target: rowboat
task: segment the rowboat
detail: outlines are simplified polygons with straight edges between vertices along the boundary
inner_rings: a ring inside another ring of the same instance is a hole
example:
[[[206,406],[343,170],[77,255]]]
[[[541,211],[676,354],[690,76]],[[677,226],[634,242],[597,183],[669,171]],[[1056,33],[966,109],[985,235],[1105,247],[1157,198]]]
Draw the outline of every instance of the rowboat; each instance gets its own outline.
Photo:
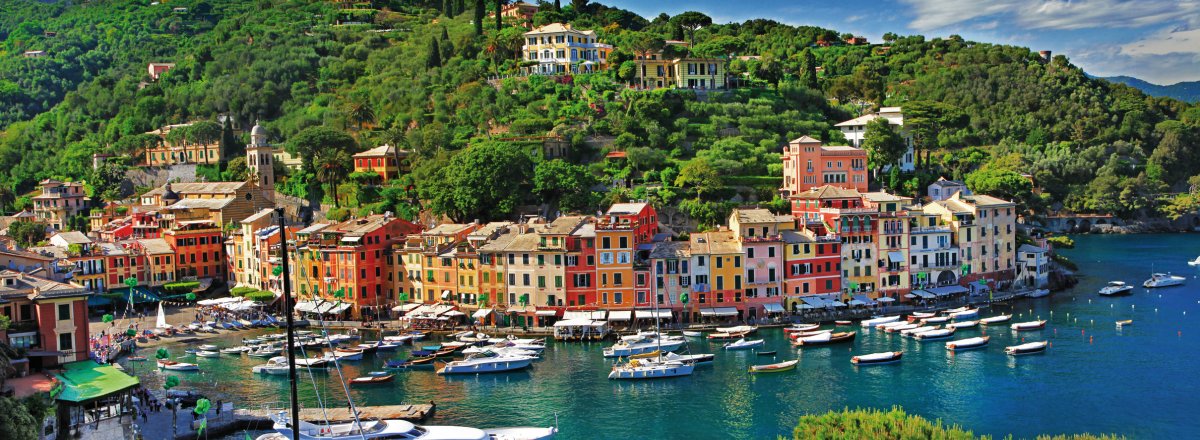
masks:
[[[431,352],[423,351],[414,351],[410,353],[411,358],[403,360],[390,360],[385,363],[385,368],[390,369],[431,369],[435,366],[434,362],[436,358]]]
[[[911,322],[919,321],[919,320],[933,317],[937,316],[937,312],[914,312],[908,316],[907,320]]]
[[[967,310],[956,312],[949,315],[952,320],[965,320],[974,318],[978,317],[978,309],[971,309]]]
[[[895,321],[891,322],[875,325],[875,329],[879,330],[886,331],[891,328],[909,325],[909,323],[905,321]]]
[[[1041,329],[1045,326],[1046,322],[1045,320],[1041,320],[1037,321],[1031,321],[1027,322],[1015,323],[1011,324],[1010,328],[1015,331],[1025,331]]]
[[[196,353],[196,356],[210,358],[215,358],[220,357],[220,352],[214,351],[201,350]]]
[[[723,346],[727,350],[743,350],[763,346],[765,341],[761,339],[755,340],[747,340],[743,338],[733,342],[727,343]]]
[[[1120,328],[1126,326],[1128,326],[1133,324],[1133,320],[1123,320],[1121,321],[1117,321],[1116,323],[1116,327]]]
[[[794,370],[799,361],[799,359],[764,365],[756,365],[750,366],[748,372],[753,374],[758,373],[776,373]]]
[[[871,319],[861,321],[860,325],[865,328],[872,328],[880,324],[898,321],[900,318],[899,314],[895,316],[879,317]]]
[[[197,365],[188,363],[165,360],[158,360],[158,366],[160,369],[172,371],[197,371],[200,369]]]
[[[913,338],[923,341],[937,340],[951,338],[954,334],[956,329],[952,328],[944,328],[946,329],[933,330],[921,333],[915,334]]]
[[[947,315],[951,315],[957,313],[966,311],[970,310],[970,306],[964,306],[959,308],[949,309],[942,312],[946,314]]]
[[[903,325],[885,328],[885,331],[890,333],[901,332],[901,331],[915,328],[920,327],[920,324],[914,323],[906,323]]]
[[[1045,351],[1048,346],[1048,341],[1041,341],[1039,342],[1033,342],[1012,346],[1006,347],[1005,352],[1010,355],[1015,356],[1040,353]]]
[[[330,356],[340,361],[357,361],[362,359],[363,354],[362,350],[352,349],[346,349],[336,348]]]
[[[923,319],[919,322],[923,324],[938,324],[945,323],[951,320],[951,318],[947,316],[941,317],[935,317],[927,318]]]
[[[707,335],[707,339],[713,341],[731,340],[735,340],[743,338],[748,334],[746,333],[736,333],[714,332]]]
[[[980,322],[973,320],[964,321],[947,324],[947,328],[953,328],[960,329],[973,327],[977,326]]]
[[[794,342],[794,345],[802,347],[820,346],[852,341],[856,337],[856,332],[838,332],[840,333],[835,333],[810,337],[806,338],[801,338]]]
[[[753,326],[749,326],[741,325],[743,326],[723,327],[717,327],[715,332],[726,333],[738,333],[751,334],[757,331],[759,327]]]
[[[239,346],[237,347],[233,347],[220,350],[220,353],[227,354],[235,355],[239,355],[246,351],[251,350],[247,347],[243,346]]]
[[[199,350],[204,351],[219,351],[219,347],[209,344],[205,344],[197,347]]]
[[[939,328],[938,326],[922,326],[911,329],[903,330],[900,332],[902,336],[912,336],[916,334],[925,332],[935,330]]]
[[[999,315],[991,317],[985,318],[979,320],[980,325],[986,325],[1004,322],[1006,322],[1010,320],[1012,316],[1010,315]]]
[[[703,333],[699,331],[694,331],[686,330],[681,332],[683,335],[689,337],[702,337]]]
[[[904,352],[883,352],[857,356],[852,357],[851,362],[856,365],[878,365],[899,362]]]
[[[783,330],[785,334],[797,332],[805,332],[815,330],[819,328],[821,324],[798,324],[789,327],[785,327]]]
[[[777,351],[772,350],[774,351],[760,351],[756,353],[759,356],[775,356],[777,352]]]
[[[805,332],[793,333],[787,336],[792,339],[804,338],[807,337],[816,336],[824,334],[828,334],[833,332],[833,330],[818,330]]]
[[[962,351],[981,348],[987,345],[990,340],[990,336],[978,337],[968,338],[946,342],[946,348],[952,351]]]
[[[368,375],[351,379],[350,384],[353,385],[364,385],[384,383],[393,381],[394,375],[392,373],[376,371],[368,373]]]
[[[835,324],[839,326],[847,326],[852,325],[852,321],[848,320],[839,320],[835,321]]]

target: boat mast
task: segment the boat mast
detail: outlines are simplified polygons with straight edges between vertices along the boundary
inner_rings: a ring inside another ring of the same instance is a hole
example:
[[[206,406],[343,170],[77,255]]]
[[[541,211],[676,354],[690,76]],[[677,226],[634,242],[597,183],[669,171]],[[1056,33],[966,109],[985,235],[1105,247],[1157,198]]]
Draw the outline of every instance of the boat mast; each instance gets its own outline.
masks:
[[[292,440],[299,440],[299,412],[297,382],[297,377],[294,348],[295,348],[293,305],[291,295],[285,219],[284,210],[280,208],[275,208],[281,235],[280,245],[283,282],[283,292],[287,326],[287,342],[288,374],[290,387],[291,421]]]

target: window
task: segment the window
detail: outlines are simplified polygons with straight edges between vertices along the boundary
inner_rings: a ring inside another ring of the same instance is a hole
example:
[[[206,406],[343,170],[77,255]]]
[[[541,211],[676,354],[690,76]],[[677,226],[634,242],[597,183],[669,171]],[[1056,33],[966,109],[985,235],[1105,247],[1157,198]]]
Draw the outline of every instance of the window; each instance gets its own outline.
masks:
[[[630,253],[628,252],[619,252],[617,255],[619,264],[629,264],[630,260]]]
[[[628,244],[628,237],[619,237],[619,247],[623,249],[629,247]]]
[[[614,292],[614,304],[621,304],[622,302],[622,292]]]
[[[545,288],[546,286],[546,281],[545,276],[538,276],[537,283],[537,287],[540,288]]]
[[[747,249],[747,258],[755,258],[754,252],[756,248],[750,247],[748,248]],[[751,231],[753,231],[752,228]]]
[[[722,268],[723,266],[723,260],[721,257],[717,257],[715,260],[717,269],[718,268]]]
[[[610,237],[602,237],[601,242],[601,249],[610,249],[611,247]]]
[[[697,258],[697,267],[704,267],[705,265],[705,257],[701,256],[700,256],[698,257]]]
[[[563,281],[563,277],[561,276],[555,276],[554,281],[554,287],[557,288],[562,288]]]
[[[622,286],[623,284],[623,278],[621,273],[614,273],[613,276],[613,282],[614,286]]]
[[[58,320],[62,321],[71,319],[71,304],[58,304]]]
[[[613,263],[613,254],[610,252],[600,252],[600,264],[608,265]]]
[[[526,286],[530,286],[531,277],[530,274],[522,274],[523,285]]]
[[[776,253],[774,247],[769,247],[768,250],[768,257],[770,258],[774,258]]]
[[[60,333],[58,339],[58,351],[74,351],[73,343],[74,339],[72,333]]]

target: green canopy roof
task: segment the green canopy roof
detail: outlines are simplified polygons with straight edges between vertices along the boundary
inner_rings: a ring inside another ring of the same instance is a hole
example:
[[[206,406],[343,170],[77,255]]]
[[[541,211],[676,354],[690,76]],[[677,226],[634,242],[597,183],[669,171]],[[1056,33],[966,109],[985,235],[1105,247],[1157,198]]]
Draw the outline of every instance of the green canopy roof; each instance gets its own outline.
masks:
[[[63,372],[56,375],[62,384],[61,391],[55,396],[56,400],[80,403],[107,396],[136,386],[140,383],[138,378],[129,375],[109,365],[101,365],[92,360],[62,364]]]

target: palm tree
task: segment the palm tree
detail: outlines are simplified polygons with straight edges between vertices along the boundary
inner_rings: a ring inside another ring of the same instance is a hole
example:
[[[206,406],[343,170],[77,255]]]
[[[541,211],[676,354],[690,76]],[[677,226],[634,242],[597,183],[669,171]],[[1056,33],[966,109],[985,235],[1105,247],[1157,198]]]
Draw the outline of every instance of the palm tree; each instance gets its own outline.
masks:
[[[350,118],[357,123],[359,132],[363,129],[365,123],[374,122],[376,118],[375,112],[368,102],[364,101],[353,101],[348,104],[347,113]]]
[[[340,204],[337,193],[337,184],[347,176],[349,172],[351,159],[350,155],[346,151],[340,150],[324,150],[318,154],[316,176],[320,182],[329,185],[329,189],[335,203],[335,207],[340,207]]]

